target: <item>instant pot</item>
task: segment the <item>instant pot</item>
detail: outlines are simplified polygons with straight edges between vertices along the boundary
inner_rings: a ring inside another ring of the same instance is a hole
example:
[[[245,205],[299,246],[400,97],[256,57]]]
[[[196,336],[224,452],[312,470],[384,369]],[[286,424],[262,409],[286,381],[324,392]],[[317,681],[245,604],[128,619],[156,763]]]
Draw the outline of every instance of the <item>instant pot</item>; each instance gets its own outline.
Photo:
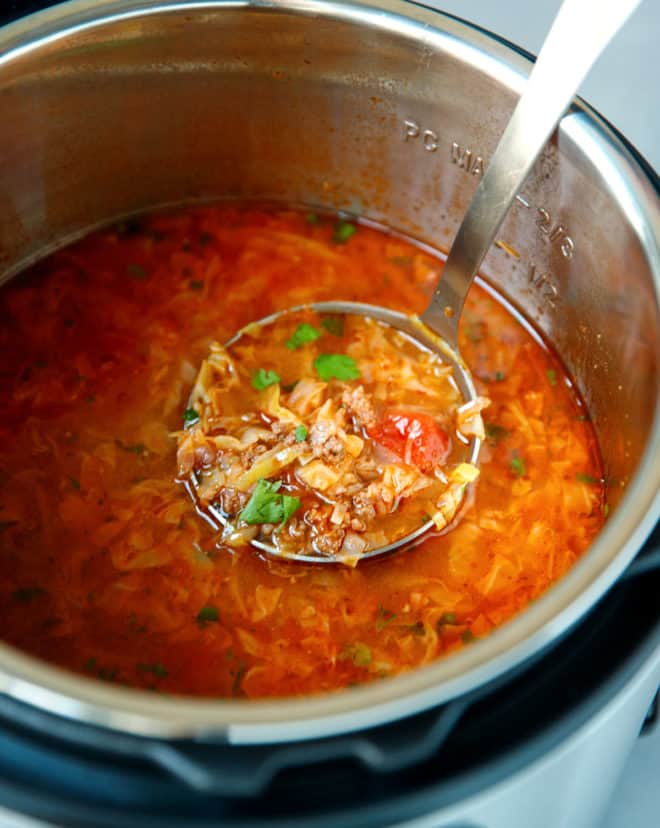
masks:
[[[658,177],[615,130],[584,102],[576,101],[534,169],[484,266],[484,275],[532,320],[557,349],[588,405],[603,454],[610,512],[604,529],[572,571],[523,613],[487,638],[428,667],[363,688],[305,699],[252,702],[157,697],[80,678],[0,644],[0,802],[8,825],[119,826],[423,826],[449,828],[596,826],[640,728],[652,726],[651,705],[660,681],[660,536],[652,532],[660,509],[660,275]],[[319,206],[378,221],[436,247],[447,248],[530,69],[530,58],[502,40],[456,19],[400,0],[200,0],[194,1],[72,0],[0,28],[0,281],[9,279],[46,253],[104,223],[145,209],[215,198],[254,199]]]

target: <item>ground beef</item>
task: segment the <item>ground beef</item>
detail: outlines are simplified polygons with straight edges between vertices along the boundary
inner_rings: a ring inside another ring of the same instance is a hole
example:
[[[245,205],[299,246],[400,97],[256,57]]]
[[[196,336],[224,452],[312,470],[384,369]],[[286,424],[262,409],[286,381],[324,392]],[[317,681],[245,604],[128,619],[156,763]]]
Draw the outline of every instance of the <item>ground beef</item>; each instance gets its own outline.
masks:
[[[289,424],[278,420],[275,420],[271,425],[271,429],[273,436],[273,443],[280,443],[284,446],[288,446],[292,445],[296,442],[295,431]]]
[[[353,418],[357,426],[368,428],[374,425],[376,421],[376,417],[373,405],[370,399],[365,392],[363,386],[357,384],[355,387],[347,388],[343,393],[342,398],[342,402],[347,411]]]
[[[336,554],[341,547],[345,536],[345,529],[332,525],[329,520],[332,510],[328,508],[320,509],[312,508],[305,511],[304,520],[307,525],[312,527],[312,543],[316,550],[321,554],[331,556]]]
[[[241,460],[245,468],[249,469],[259,457],[267,451],[269,447],[261,442],[255,442],[246,447],[241,456]]]
[[[337,427],[332,421],[324,420],[313,425],[309,433],[309,441],[313,450],[314,456],[320,458],[329,465],[335,465],[342,461],[345,455],[345,447],[343,442],[337,435]]]
[[[228,515],[234,515],[240,512],[246,504],[249,497],[247,493],[239,491],[231,487],[225,487],[220,494],[220,504],[223,512]]]
[[[376,514],[376,510],[372,501],[368,496],[365,491],[361,491],[352,497],[353,510],[358,518],[365,522],[368,522],[374,518]]]
[[[317,535],[313,540],[314,545],[320,554],[332,556],[337,554],[341,547],[346,533],[344,529],[338,527]]]

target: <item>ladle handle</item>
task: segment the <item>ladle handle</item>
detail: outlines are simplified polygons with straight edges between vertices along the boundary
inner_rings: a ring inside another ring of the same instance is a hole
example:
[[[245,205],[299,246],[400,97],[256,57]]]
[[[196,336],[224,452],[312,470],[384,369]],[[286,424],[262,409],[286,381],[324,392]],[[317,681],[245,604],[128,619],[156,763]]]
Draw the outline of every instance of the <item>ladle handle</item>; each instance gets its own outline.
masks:
[[[451,248],[438,286],[428,307],[421,316],[424,322],[453,344],[457,344],[458,323],[469,288],[501,225],[532,167],[591,67],[607,44],[636,8],[642,0],[564,0],[541,49],[522,94],[471,201]]]

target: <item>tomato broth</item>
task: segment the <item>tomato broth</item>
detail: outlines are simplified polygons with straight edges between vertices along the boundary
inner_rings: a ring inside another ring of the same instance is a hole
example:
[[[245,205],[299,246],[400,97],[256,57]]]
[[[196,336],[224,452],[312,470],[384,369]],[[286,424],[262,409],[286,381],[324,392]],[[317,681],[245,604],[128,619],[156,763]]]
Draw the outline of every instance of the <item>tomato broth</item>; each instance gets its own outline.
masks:
[[[598,533],[606,512],[599,455],[589,417],[559,360],[483,283],[472,289],[462,322],[460,347],[489,406],[482,412],[486,437],[480,460],[480,476],[460,526],[445,534],[430,536],[416,549],[352,567],[269,560],[247,545],[230,546],[201,518],[177,477],[177,440],[197,373],[213,341],[223,343],[240,327],[275,310],[316,301],[349,300],[383,305],[410,313],[425,309],[443,261],[412,242],[374,228],[315,213],[250,205],[213,205],[145,216],[96,232],[50,256],[0,290],[0,340],[4,357],[0,375],[0,635],[3,640],[47,661],[99,679],[156,691],[203,696],[256,698],[317,693],[391,676],[437,659],[484,636],[522,610],[568,570]]]

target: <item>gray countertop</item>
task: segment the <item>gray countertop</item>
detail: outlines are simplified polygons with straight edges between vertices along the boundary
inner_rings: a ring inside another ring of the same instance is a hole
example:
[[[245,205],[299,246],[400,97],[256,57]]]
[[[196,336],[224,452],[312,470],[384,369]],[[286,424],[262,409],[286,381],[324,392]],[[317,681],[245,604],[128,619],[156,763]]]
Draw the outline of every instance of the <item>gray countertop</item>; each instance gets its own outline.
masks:
[[[645,0],[607,48],[582,86],[579,93],[626,136],[656,171],[660,170],[660,0]],[[502,36],[536,54],[560,4],[560,0],[422,0],[422,4],[442,10],[471,21]],[[650,734],[639,739],[612,800],[603,828],[650,828],[660,823],[660,723]]]
[[[607,48],[580,89],[580,94],[622,132],[658,172],[660,165],[660,0],[643,0],[640,6]],[[419,0],[422,4],[445,11],[473,22],[502,36],[536,54],[560,4],[560,0]]]

